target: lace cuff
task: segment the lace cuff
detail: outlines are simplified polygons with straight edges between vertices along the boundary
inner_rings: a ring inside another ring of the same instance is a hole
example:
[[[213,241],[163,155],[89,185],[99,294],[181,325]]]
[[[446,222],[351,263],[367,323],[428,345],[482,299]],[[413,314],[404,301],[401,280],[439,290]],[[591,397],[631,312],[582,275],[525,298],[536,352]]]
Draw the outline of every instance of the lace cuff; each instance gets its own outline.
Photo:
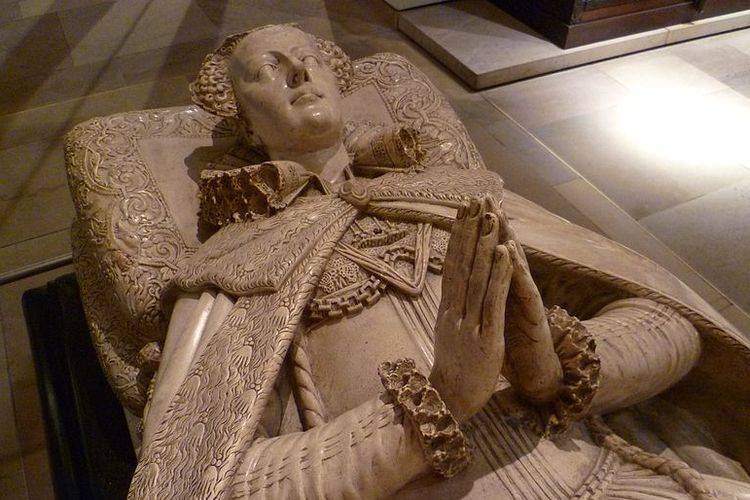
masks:
[[[289,161],[270,161],[255,165],[245,166],[228,170],[216,170],[208,169],[201,172],[200,185],[200,216],[202,220],[216,226],[222,226],[232,222],[239,222],[269,215],[287,206],[315,177],[297,163]]]
[[[590,407],[594,396],[599,385],[600,361],[596,351],[596,341],[576,317],[570,316],[564,309],[554,306],[546,312],[556,352],[560,360],[563,372],[563,384],[556,400],[540,408],[541,416],[541,432],[544,436],[565,432],[572,422],[582,418]]]
[[[407,419],[411,421],[418,435],[426,457],[433,469],[444,477],[449,478],[457,474],[470,463],[472,455],[468,440],[438,393],[425,376],[417,371],[413,360],[408,358],[390,362],[383,362],[377,371],[387,392],[402,408]]]

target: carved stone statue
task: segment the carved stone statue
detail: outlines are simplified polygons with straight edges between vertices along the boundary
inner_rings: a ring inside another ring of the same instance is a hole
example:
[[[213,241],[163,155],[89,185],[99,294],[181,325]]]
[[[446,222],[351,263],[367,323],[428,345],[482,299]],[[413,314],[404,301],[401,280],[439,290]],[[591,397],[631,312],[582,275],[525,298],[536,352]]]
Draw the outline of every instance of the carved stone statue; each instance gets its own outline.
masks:
[[[71,186],[79,213],[73,236],[85,305],[101,360],[124,403],[138,412],[146,401],[139,463],[130,491],[132,498],[239,497],[286,498],[589,498],[750,498],[750,386],[750,350],[746,341],[699,297],[657,265],[607,239],[561,220],[504,189],[498,176],[486,171],[456,117],[422,74],[394,54],[352,61],[335,45],[287,25],[262,27],[232,36],[207,59],[191,88],[196,104],[215,117],[196,109],[123,115],[86,123],[69,134],[67,150]],[[188,199],[163,172],[170,157],[154,144],[171,136],[185,142],[200,135],[215,156],[199,174],[200,227],[164,200]],[[162,165],[149,171],[143,158],[149,155]]]

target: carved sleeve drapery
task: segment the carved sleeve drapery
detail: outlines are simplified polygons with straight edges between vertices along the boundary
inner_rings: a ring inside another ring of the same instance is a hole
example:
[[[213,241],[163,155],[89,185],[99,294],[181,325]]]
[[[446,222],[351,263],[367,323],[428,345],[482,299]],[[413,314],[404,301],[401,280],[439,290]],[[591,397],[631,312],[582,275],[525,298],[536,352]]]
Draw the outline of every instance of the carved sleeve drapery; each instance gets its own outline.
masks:
[[[382,498],[394,493],[414,477],[429,470],[421,448],[414,431],[404,422],[402,413],[386,397],[371,400],[331,421],[301,433],[294,433],[256,442],[242,458],[233,482],[231,498]]]

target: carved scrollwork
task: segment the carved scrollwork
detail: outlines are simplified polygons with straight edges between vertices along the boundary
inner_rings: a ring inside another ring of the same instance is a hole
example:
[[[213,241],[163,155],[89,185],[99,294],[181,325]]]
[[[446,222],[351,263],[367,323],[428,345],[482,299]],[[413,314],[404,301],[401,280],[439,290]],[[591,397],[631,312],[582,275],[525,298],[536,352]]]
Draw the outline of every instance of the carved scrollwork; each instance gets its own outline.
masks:
[[[150,169],[139,152],[138,141],[147,138],[231,137],[238,134],[235,122],[207,114],[194,106],[182,108],[125,113],[89,120],[70,131],[66,139],[66,161],[70,187],[78,217],[73,233],[75,259],[85,307],[94,342],[110,382],[126,407],[139,414],[143,409],[148,381],[141,380],[138,353],[146,344],[163,337],[167,325],[161,306],[162,294],[182,262],[196,251],[185,243]],[[386,107],[396,123],[411,126],[420,131],[420,143],[429,153],[421,162],[426,166],[445,164],[473,169],[484,168],[481,159],[463,126],[447,102],[432,86],[424,75],[403,58],[392,54],[381,54],[355,61],[350,93],[371,83],[378,90]]]
[[[147,382],[139,378],[138,351],[149,342],[161,338],[165,331],[165,320],[160,304],[163,289],[176,272],[178,263],[195,250],[186,245],[148,166],[139,153],[138,141],[144,138],[232,135],[233,130],[215,118],[191,108],[180,110],[159,110],[128,113],[93,119],[76,127],[68,134],[66,142],[66,162],[70,186],[77,212],[77,219],[72,236],[76,266],[86,311],[94,342],[110,382],[126,407],[139,413],[144,405]]]
[[[455,167],[473,169],[481,169],[485,168],[476,147],[470,139],[465,128],[445,98],[437,91],[424,74],[402,57],[394,54],[377,54],[354,62],[354,75],[349,92],[353,92],[368,85],[373,85],[388,105],[394,122],[412,127],[420,132],[420,144],[426,153],[422,162],[425,166],[448,165]]]

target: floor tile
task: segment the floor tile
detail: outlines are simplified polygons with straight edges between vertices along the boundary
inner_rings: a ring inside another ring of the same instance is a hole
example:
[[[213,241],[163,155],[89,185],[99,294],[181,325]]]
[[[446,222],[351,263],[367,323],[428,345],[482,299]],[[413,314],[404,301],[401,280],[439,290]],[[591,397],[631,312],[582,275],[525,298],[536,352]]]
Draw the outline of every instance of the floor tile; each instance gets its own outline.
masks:
[[[18,243],[13,245],[0,247],[0,276],[6,276],[22,270],[28,271],[35,266],[49,263],[53,261],[65,260],[71,255],[70,230],[68,228]]]
[[[368,2],[363,2],[359,0],[309,0],[305,1],[291,0],[195,0],[212,22],[218,26],[227,26],[227,23],[242,23],[241,27],[235,24],[241,30],[266,24],[277,24],[287,22],[297,22],[309,17],[325,18],[336,21],[346,20],[347,22],[366,21],[381,28],[394,26],[394,11],[382,1]],[[295,17],[296,21],[291,19],[290,15]]]
[[[46,500],[54,498],[54,490],[50,466],[49,457],[46,449],[40,449],[35,451],[27,452],[24,456],[24,474],[26,478],[28,497],[29,500]]]
[[[323,0],[325,7],[325,14],[330,17],[334,15],[339,22],[349,20],[363,20],[380,27],[380,31],[387,31],[394,32],[396,27],[397,13],[383,1],[365,2],[358,0]]]
[[[218,2],[197,0],[213,23],[217,26],[216,34],[223,36],[268,24],[296,23],[302,29],[341,44],[344,39],[358,36],[365,37],[375,37],[386,28],[382,27],[383,18],[382,9],[361,8],[357,17],[346,14],[347,4],[334,4],[330,8],[327,2],[315,2],[312,6],[305,3],[299,5],[308,7],[294,10],[294,5],[286,2],[271,9],[262,2]],[[360,57],[356,54],[350,53],[350,57]],[[365,13],[372,13],[370,18]]]
[[[216,28],[193,0],[122,0],[111,4],[98,4],[84,8],[67,10],[58,13],[68,42],[71,47],[71,57],[76,65],[102,61],[121,55],[130,54],[181,43],[209,38],[215,34]]]
[[[692,96],[726,89],[725,85],[715,78],[686,62],[681,58],[669,52],[662,50],[612,61],[599,65],[599,69],[622,84],[633,93],[677,92],[685,96]]]
[[[750,311],[750,219],[750,181],[746,181],[710,193],[701,197],[652,215],[640,220],[642,224],[723,291],[743,310]],[[728,218],[720,214],[732,214]]]
[[[15,148],[0,150],[0,163],[4,176],[8,179],[0,188],[0,247],[5,247],[64,229],[69,228],[74,215],[74,211],[68,188],[63,156],[63,145],[61,139],[27,144]],[[45,213],[44,218],[34,215]]]
[[[747,58],[750,57],[750,29],[745,29],[725,34],[720,37],[721,42],[729,46],[743,54],[745,58],[736,57],[726,58],[722,62],[717,61],[715,66],[720,66],[723,71],[723,76],[722,81],[736,91],[750,98],[750,70]]]
[[[692,22],[670,27],[667,27],[668,34],[667,43],[675,43],[695,38],[714,34],[718,32],[744,28],[750,25],[750,11],[745,10],[711,18],[699,20]]]
[[[191,103],[188,88],[188,81],[182,77],[176,77],[121,88],[80,98],[7,115],[0,124],[0,149],[10,148],[29,143],[60,137],[76,124],[95,116],[105,116],[113,113],[141,109],[186,105]]]
[[[18,112],[24,110],[73,99],[125,86],[125,82],[117,68],[108,62],[79,66],[71,66],[49,73],[31,75],[21,78],[12,78],[11,74],[0,74],[0,110],[0,115]]]
[[[29,357],[28,362],[32,364],[26,365],[27,361],[24,357],[23,365],[20,361],[14,361],[13,376],[13,402],[16,409],[15,415],[18,432],[20,451],[22,455],[46,449],[46,441],[44,421],[41,417],[42,411],[39,396],[36,376],[33,374],[33,362]],[[26,335],[26,330],[22,329],[22,334]],[[18,355],[18,349],[14,349]],[[25,356],[25,352],[20,355]]]
[[[150,81],[182,77],[190,81],[196,76],[206,55],[217,47],[220,43],[219,37],[204,39],[146,51],[133,54],[128,54],[118,57],[112,61],[112,66],[128,86]]]
[[[732,37],[726,34],[695,41],[673,45],[668,49],[668,53],[676,56],[726,85],[728,81],[737,75],[750,71],[750,52],[744,52],[737,46],[732,43]],[[750,46],[750,34],[747,40],[742,41]]]
[[[595,224],[559,194],[534,171],[525,161],[524,157],[518,155],[511,151],[484,127],[472,121],[467,121],[465,125],[483,158],[488,169],[498,174],[503,178],[505,188],[530,200],[550,211],[570,221],[598,232],[602,232]]]
[[[46,457],[46,440],[36,377],[31,350],[21,303],[21,297],[24,291],[40,286],[59,276],[72,272],[72,266],[65,266],[60,268],[7,284],[0,287],[0,314],[5,339],[15,412],[15,421],[18,431],[20,454],[29,493],[37,492],[33,498],[45,498],[40,494],[51,489],[51,478]]]
[[[18,0],[3,0],[0,4],[0,24],[4,24],[21,18],[21,9]]]
[[[49,74],[58,69],[68,67],[72,64],[67,45],[59,19],[55,13],[41,16],[14,21],[3,24],[0,30],[0,64],[3,68],[3,73],[18,78],[41,74]]]
[[[564,197],[595,224],[602,229],[605,235],[649,258],[671,272],[712,305],[725,304],[726,300],[720,292],[703,278],[671,249],[626,213],[616,204],[587,181],[580,179],[554,187]]]
[[[330,38],[330,21],[325,15],[325,5],[322,0],[310,2],[299,2],[296,11],[289,1],[281,2],[277,5],[270,7],[267,2],[262,0],[252,1],[237,1],[195,0],[197,4],[216,27],[215,33],[222,36],[269,24],[296,23],[308,30],[313,26],[319,28],[313,33]]]
[[[735,91],[745,96],[745,97],[750,98],[750,69],[741,73],[736,74],[730,78],[726,79],[725,83]]]
[[[104,3],[112,3],[113,0],[20,0],[19,4],[22,17],[29,17],[42,15],[48,13],[84,7]]]
[[[611,107],[626,99],[629,94],[623,85],[595,67],[586,67],[532,79],[484,91],[484,96],[527,128],[534,128],[573,117]]]
[[[227,34],[246,30],[256,26],[279,23],[293,22],[293,15],[289,12],[282,10],[264,8],[253,1],[235,0],[195,0],[196,4],[200,7],[205,15],[217,27],[217,33]],[[307,7],[307,12],[299,12],[298,18],[307,16],[320,14],[320,8],[308,8],[309,2],[300,2],[300,9]]]
[[[10,373],[6,355],[5,336],[4,329],[0,318],[0,421],[3,425],[0,425],[0,463],[14,460],[20,456],[20,448],[14,415],[14,409],[11,388]]]
[[[327,3],[323,0],[307,0],[303,1],[295,0],[195,0],[211,21],[218,25],[232,17],[242,16],[241,18],[246,24],[244,29],[266,24],[287,22],[285,14],[296,13],[298,17],[319,16],[325,14],[325,7]],[[262,19],[253,17],[261,13]]]
[[[709,147],[708,137],[717,144],[728,144],[728,139],[742,133],[741,128],[727,126],[728,122],[705,121],[708,116],[722,117],[729,101],[736,105],[737,94],[729,90],[732,95],[721,94],[695,97],[692,101],[672,100],[664,96],[642,97],[606,110],[584,115],[529,130],[582,176],[600,189],[632,217],[638,219],[702,195],[748,177],[748,170],[743,167],[744,145],[734,143],[724,151]],[[743,115],[744,110],[734,110],[729,116]],[[719,130],[727,130],[730,137],[722,138]],[[703,113],[696,113],[694,109],[702,109]]]
[[[520,170],[532,172],[543,182],[551,186],[570,181],[579,177],[577,173],[516,121],[504,113],[488,108],[485,103],[482,107],[483,111],[479,122],[502,147],[503,154],[491,159],[493,163],[500,164],[504,170]]]
[[[739,50],[749,55],[750,55],[750,29],[744,29],[728,33],[722,37],[722,40],[738,49]]]

